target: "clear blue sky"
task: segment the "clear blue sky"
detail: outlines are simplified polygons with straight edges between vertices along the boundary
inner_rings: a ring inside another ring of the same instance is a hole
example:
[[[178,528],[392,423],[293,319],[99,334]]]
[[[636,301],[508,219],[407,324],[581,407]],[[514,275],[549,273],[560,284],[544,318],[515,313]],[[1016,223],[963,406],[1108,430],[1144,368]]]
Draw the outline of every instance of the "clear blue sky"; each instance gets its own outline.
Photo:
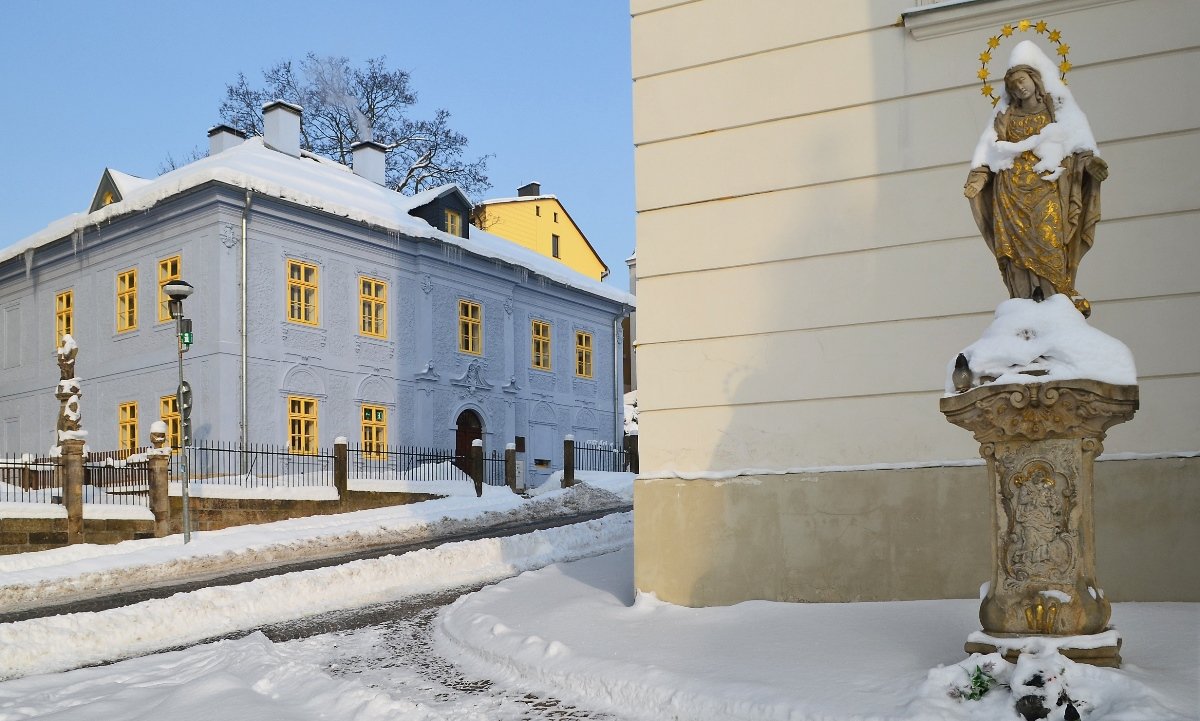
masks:
[[[284,58],[300,59],[304,54],[343,55],[355,63],[384,54],[390,66],[408,70],[419,99],[413,115],[430,117],[438,107],[451,111],[453,127],[471,140],[469,155],[489,153],[490,197],[508,197],[529,180],[541,181],[543,192],[557,194],[613,272],[609,280],[627,288],[626,259],[634,247],[632,136],[628,2],[619,0],[393,0],[389,2],[240,1],[179,2],[170,0],[75,2],[22,0],[0,4],[0,67],[6,68],[4,108],[0,109],[0,247],[10,245],[69,213],[86,211],[105,166],[143,177],[154,177],[168,151],[178,157],[207,142],[206,130],[219,121],[217,110],[226,86],[240,70],[258,85],[262,69]]]

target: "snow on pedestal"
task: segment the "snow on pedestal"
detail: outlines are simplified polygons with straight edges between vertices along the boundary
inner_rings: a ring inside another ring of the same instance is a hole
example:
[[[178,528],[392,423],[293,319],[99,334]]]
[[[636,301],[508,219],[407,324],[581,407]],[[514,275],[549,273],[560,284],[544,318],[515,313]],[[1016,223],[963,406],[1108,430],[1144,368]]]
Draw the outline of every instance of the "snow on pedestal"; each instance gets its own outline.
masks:
[[[1042,302],[1014,298],[999,305],[993,322],[978,341],[960,353],[971,375],[965,374],[962,361],[951,366],[941,409],[950,422],[973,432],[987,465],[992,484],[993,577],[981,602],[980,617],[986,635],[996,638],[1087,636],[1104,633],[1110,616],[1110,605],[1096,589],[1093,505],[1093,466],[1109,427],[1130,419],[1139,407],[1133,356],[1125,345],[1090,326],[1068,298],[1057,294]],[[1096,650],[1078,642],[1062,651],[1070,658],[1098,665],[1119,665],[1119,639]],[[1001,644],[968,640],[968,652],[995,652]]]

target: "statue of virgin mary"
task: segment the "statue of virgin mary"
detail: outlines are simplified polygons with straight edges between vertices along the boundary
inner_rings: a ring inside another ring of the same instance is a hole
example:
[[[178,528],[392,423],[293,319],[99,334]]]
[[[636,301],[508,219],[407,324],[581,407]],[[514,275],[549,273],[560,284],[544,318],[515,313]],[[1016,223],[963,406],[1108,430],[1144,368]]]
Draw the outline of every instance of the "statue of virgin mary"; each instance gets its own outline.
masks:
[[[1038,288],[1046,298],[1058,292],[1070,297],[1085,316],[1090,313],[1090,303],[1078,294],[1075,284],[1080,259],[1093,245],[1095,227],[1100,215],[1100,184],[1108,175],[1108,166],[1099,156],[1091,129],[1050,59],[1033,43],[1025,40],[1014,47],[1004,79],[1003,94],[977,146],[964,189],[980,231],[996,259],[1011,298],[1030,298]]]

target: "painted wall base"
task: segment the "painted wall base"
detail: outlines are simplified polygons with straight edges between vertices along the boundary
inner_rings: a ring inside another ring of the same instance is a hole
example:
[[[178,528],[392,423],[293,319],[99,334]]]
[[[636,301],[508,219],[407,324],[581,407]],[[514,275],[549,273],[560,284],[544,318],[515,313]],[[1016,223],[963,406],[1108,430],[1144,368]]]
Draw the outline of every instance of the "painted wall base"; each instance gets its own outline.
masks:
[[[656,594],[661,600],[692,607],[728,605],[754,599],[814,602],[871,601],[977,597],[981,583],[991,576],[989,481],[985,466],[746,477],[725,481],[642,479],[635,484],[635,584],[639,590]],[[1200,601],[1200,577],[1192,557],[1200,538],[1200,457],[1149,460],[1101,461],[1095,464],[1096,572],[1110,601]]]

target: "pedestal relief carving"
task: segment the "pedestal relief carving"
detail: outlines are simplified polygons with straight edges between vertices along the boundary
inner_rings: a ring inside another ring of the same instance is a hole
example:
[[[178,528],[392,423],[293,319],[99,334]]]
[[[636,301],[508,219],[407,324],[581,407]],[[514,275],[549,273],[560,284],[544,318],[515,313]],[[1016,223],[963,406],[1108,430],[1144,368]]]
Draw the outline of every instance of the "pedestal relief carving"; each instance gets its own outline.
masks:
[[[941,400],[941,409],[950,422],[973,432],[987,465],[992,489],[993,549],[992,578],[979,612],[984,632],[990,636],[1089,635],[1105,630],[1111,610],[1096,580],[1093,509],[1093,466],[1109,427],[1131,419],[1138,407],[1138,386],[1116,386],[1092,380],[1069,380],[1035,384],[984,385]]]

